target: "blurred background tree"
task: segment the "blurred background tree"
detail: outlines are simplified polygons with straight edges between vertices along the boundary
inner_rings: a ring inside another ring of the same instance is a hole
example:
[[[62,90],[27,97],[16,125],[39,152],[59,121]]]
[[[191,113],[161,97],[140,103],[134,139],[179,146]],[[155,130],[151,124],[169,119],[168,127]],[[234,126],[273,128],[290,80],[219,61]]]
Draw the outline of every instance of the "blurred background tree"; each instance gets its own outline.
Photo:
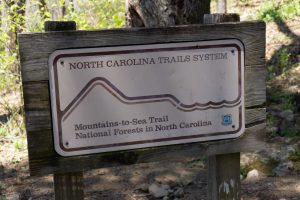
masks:
[[[183,0],[179,1],[169,0],[162,0],[158,1],[152,0],[126,0],[127,16],[127,25],[130,27],[159,27],[179,25],[196,24],[201,24],[203,20],[203,14],[210,14],[210,0],[201,0],[203,1],[195,0]]]

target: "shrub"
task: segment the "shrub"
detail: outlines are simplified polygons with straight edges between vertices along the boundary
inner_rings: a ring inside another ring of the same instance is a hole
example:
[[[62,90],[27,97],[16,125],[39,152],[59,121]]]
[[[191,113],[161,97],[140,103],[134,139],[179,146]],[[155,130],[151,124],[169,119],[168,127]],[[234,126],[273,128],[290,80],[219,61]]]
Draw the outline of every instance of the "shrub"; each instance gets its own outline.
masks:
[[[257,13],[259,19],[261,19],[267,22],[274,21],[278,20],[276,19],[281,19],[286,20],[294,18],[296,16],[300,16],[300,0],[289,0],[281,1],[281,3],[278,3],[278,1],[272,0],[268,0],[261,4],[261,5]]]

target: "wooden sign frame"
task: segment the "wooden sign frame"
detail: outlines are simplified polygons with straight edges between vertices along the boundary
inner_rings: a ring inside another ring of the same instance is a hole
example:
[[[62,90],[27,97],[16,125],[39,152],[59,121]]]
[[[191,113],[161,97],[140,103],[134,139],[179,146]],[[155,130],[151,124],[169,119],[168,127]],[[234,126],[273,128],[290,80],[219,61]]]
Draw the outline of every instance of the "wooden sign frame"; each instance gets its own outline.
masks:
[[[30,175],[40,175],[82,171],[88,169],[148,162],[157,161],[168,161],[173,160],[182,161],[196,158],[203,154],[210,155],[258,150],[264,148],[263,135],[265,128],[265,106],[266,96],[265,77],[266,73],[265,64],[265,23],[260,21],[244,22],[205,25],[197,25],[160,28],[139,28],[93,31],[69,31],[25,34],[19,35],[24,101],[25,108],[30,170]],[[246,130],[241,138],[200,143],[185,144],[108,153],[68,157],[63,157],[57,154],[54,149],[52,129],[49,89],[48,64],[49,55],[56,50],[62,49],[86,48],[125,45],[132,45],[210,40],[225,39],[233,38],[242,41],[245,46],[245,86]]]

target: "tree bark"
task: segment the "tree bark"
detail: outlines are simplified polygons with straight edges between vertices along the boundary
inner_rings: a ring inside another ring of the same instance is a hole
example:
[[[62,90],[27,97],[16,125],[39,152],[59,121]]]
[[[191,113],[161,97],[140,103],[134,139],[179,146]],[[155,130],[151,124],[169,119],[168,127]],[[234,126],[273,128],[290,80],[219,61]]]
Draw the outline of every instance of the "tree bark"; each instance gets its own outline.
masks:
[[[62,19],[66,14],[66,10],[67,12],[66,8],[67,10],[66,5],[66,1],[64,1],[64,2],[61,9],[62,9]]]
[[[203,14],[210,14],[210,0],[127,0],[126,3],[127,11],[126,15],[127,27],[160,27],[177,25],[194,24],[201,24],[203,21]]]

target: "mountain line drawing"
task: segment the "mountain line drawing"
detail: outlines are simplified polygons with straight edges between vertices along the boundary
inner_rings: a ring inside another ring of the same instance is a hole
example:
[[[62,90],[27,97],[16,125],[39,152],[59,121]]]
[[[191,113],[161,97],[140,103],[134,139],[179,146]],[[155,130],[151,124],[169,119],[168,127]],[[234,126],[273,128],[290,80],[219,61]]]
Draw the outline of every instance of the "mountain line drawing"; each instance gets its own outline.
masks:
[[[88,82],[81,90],[65,109],[61,111],[59,108],[61,115],[64,122],[68,117],[91,91],[97,86],[101,86],[113,96],[121,102],[128,105],[135,104],[151,103],[162,102],[168,102],[174,106],[177,109],[184,112],[191,112],[197,110],[217,109],[225,107],[228,108],[234,107],[240,104],[241,100],[240,95],[237,99],[230,101],[224,100],[216,102],[212,101],[207,102],[203,103],[196,102],[192,104],[184,104],[177,98],[171,94],[161,94],[155,95],[139,96],[131,97],[126,95],[121,91],[107,79],[103,77],[95,77]]]

